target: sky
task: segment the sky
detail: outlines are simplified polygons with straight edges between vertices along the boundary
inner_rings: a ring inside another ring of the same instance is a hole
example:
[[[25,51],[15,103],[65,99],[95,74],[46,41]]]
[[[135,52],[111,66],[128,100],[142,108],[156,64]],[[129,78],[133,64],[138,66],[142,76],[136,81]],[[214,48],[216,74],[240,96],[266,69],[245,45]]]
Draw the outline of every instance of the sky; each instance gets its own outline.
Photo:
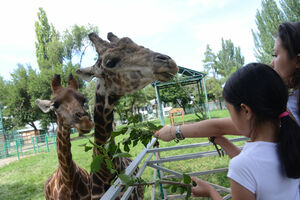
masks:
[[[37,16],[38,8],[42,7],[46,12],[49,22],[61,33],[75,24],[84,25],[91,24],[98,27],[100,38],[105,39],[108,32],[112,32],[119,37],[129,37],[138,44],[160,53],[166,54],[173,58],[178,65],[199,71],[203,70],[204,53],[206,49],[206,45],[210,45],[213,52],[217,53],[221,48],[221,38],[230,39],[235,45],[240,47],[246,63],[256,61],[254,54],[254,43],[251,30],[256,30],[255,17],[256,12],[261,9],[261,0],[244,1],[240,0],[122,0],[111,0],[107,1],[101,0],[70,1],[66,0],[29,0],[23,1],[11,0],[2,2],[0,8],[0,74],[4,79],[9,80],[18,63],[38,69],[35,53],[35,43],[36,39],[34,23],[38,20]],[[91,47],[83,60],[82,67],[93,66],[95,53]]]

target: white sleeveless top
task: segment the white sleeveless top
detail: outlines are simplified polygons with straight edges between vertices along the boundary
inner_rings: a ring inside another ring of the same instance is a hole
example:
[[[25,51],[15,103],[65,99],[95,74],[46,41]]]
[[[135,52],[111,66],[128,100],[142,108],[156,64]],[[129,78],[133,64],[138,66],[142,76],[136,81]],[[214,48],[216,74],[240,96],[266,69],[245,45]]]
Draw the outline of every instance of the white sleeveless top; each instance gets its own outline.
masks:
[[[299,91],[300,89],[295,89],[297,90],[293,90],[291,94],[290,94],[288,99],[287,106],[288,109],[296,120],[299,126],[300,126],[300,118],[298,110]]]
[[[277,151],[277,144],[269,142],[258,141],[256,142],[247,142],[239,155],[235,156],[230,162],[229,167],[229,171],[227,176],[235,181],[247,189],[251,192],[256,195],[256,200],[300,200],[299,187],[299,179],[294,179],[286,177],[283,173]]]

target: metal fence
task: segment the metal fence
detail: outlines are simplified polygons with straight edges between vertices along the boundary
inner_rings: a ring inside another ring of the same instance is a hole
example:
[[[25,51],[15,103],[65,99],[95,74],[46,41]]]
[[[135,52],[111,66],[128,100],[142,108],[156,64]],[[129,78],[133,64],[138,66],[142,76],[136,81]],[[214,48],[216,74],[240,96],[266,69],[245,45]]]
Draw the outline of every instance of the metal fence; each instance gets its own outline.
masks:
[[[44,134],[26,137],[22,137],[22,135],[21,134],[13,133],[8,134],[10,135],[9,139],[6,139],[0,140],[0,159],[11,157],[15,157],[16,156],[19,160],[21,156],[22,156],[39,153],[42,152],[49,152],[51,149],[56,150],[56,133],[54,132]]]
[[[161,148],[152,148],[156,142],[157,138],[153,138],[151,142],[147,146],[133,161],[126,169],[125,172],[128,175],[132,175],[135,170],[140,163],[145,159],[145,161],[140,169],[136,175],[137,177],[141,177],[147,166],[153,168],[153,181],[156,181],[157,179],[181,177],[182,179],[182,172],[175,171],[162,166],[162,163],[169,162],[175,162],[175,161],[192,159],[218,155],[217,151],[203,151],[201,152],[182,155],[178,155],[165,157],[160,157],[160,152],[167,151],[171,151],[190,148],[201,147],[212,145],[210,142],[198,143]],[[122,181],[118,178],[110,188],[105,193],[100,200],[114,200],[119,194],[123,188],[121,185]],[[178,194],[167,194],[167,191],[161,186],[160,195],[160,199],[184,199],[186,195]],[[212,174],[223,172],[225,172],[229,169],[225,168],[222,168],[205,171],[199,171],[187,173],[188,175],[193,176]],[[219,193],[225,193],[224,199],[228,199],[231,198],[231,189],[216,184],[210,183],[214,187],[215,187]],[[129,187],[122,196],[121,200],[127,200],[134,188],[133,187]],[[245,137],[238,138],[230,139],[230,141],[235,142],[249,140]],[[151,200],[157,199],[156,195],[155,184],[152,189]],[[156,159],[151,160],[154,154]],[[149,156],[146,158],[147,154]]]

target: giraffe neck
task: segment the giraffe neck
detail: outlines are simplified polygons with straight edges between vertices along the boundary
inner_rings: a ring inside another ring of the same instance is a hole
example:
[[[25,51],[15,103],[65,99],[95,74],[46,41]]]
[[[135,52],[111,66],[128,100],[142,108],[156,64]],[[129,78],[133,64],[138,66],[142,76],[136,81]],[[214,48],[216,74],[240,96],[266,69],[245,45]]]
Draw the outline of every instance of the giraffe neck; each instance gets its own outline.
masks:
[[[106,96],[99,94],[96,92],[95,102],[94,117],[95,128],[94,139],[96,144],[101,145],[106,143],[110,136],[112,131],[113,130],[112,125],[114,119],[113,112],[114,106],[116,103],[120,98],[120,96],[112,96],[106,95]]]
[[[56,142],[57,144],[57,151],[59,164],[60,174],[62,176],[62,180],[68,185],[69,182],[70,186],[72,183],[75,171],[75,167],[72,158],[71,148],[70,135],[70,129],[71,128],[62,126],[62,123],[58,121],[57,136]]]

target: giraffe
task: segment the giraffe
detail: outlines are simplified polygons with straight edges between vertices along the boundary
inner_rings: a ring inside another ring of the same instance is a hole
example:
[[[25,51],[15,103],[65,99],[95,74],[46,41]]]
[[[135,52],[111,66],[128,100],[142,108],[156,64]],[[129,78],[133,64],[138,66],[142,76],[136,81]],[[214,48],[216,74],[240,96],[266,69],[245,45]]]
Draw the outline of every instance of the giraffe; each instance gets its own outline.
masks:
[[[39,106],[42,111],[46,113],[50,112],[51,110],[55,111],[57,119],[57,133],[56,146],[57,144],[58,165],[57,169],[45,183],[44,188],[45,198],[48,200],[53,199],[66,200],[70,199],[83,200],[88,200],[91,198],[90,189],[90,177],[87,171],[77,165],[72,159],[70,137],[70,129],[75,127],[80,134],[88,133],[94,126],[88,114],[83,108],[85,101],[85,97],[78,92],[78,81],[70,74],[68,78],[68,85],[65,89],[61,85],[61,80],[60,75],[55,75],[52,81],[51,86],[53,98],[50,100],[41,100],[37,99],[35,103]]]
[[[101,145],[105,144],[109,138],[112,130],[113,116],[113,110],[114,106],[119,99],[126,94],[132,93],[144,87],[155,80],[163,81],[167,81],[178,72],[178,68],[175,62],[169,56],[154,52],[149,49],[140,46],[133,42],[130,38],[126,37],[120,39],[111,32],[107,34],[108,41],[102,40],[97,34],[93,33],[89,34],[90,39],[94,45],[98,54],[98,58],[95,64],[90,67],[78,69],[76,72],[79,77],[87,81],[91,81],[95,76],[97,80],[95,99],[94,118],[95,127],[94,140],[96,144]],[[110,182],[114,179],[116,175],[111,173],[103,163],[99,172],[91,174],[92,199],[100,199],[110,186]],[[128,158],[116,158],[113,161],[118,171],[119,172],[125,169],[132,161]],[[136,188],[132,194],[131,199],[143,199],[143,188]],[[101,153],[94,147],[94,154],[98,155]]]

